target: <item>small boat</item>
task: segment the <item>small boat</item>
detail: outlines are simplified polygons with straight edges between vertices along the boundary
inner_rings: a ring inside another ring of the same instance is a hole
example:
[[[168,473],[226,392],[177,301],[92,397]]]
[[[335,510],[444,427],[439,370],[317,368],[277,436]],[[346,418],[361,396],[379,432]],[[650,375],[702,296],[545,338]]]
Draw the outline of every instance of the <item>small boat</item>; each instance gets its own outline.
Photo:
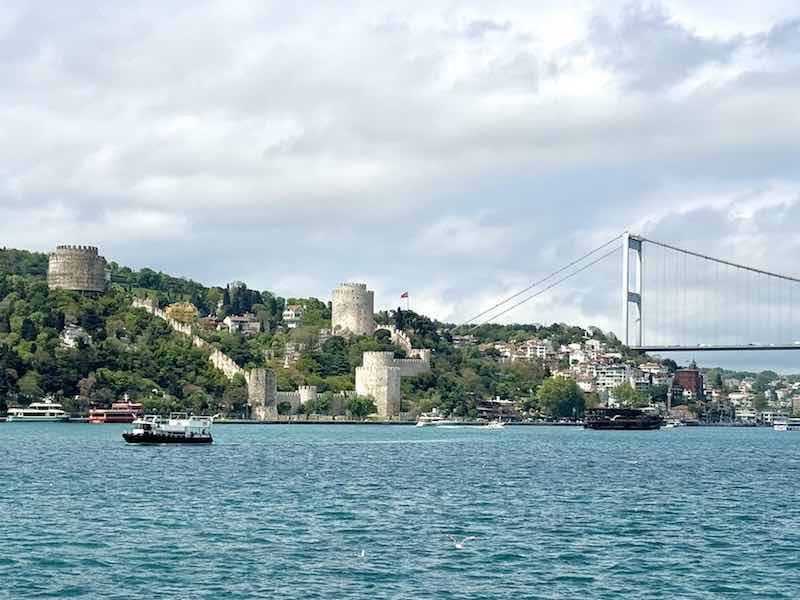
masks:
[[[421,414],[416,424],[417,427],[427,427],[432,426],[436,427],[447,426],[451,426],[460,425],[457,421],[446,419],[440,415],[433,413],[435,414]]]
[[[679,420],[675,418],[670,418],[665,421],[664,426],[666,428],[673,428],[683,426],[683,423]]]
[[[490,429],[502,429],[506,426],[505,425],[502,421],[498,419],[499,420],[492,421],[484,425],[483,424],[483,428]]]
[[[140,403],[130,402],[126,393],[123,402],[113,403],[110,409],[92,408],[89,413],[88,420],[89,423],[132,423],[143,411],[143,407]]]
[[[659,415],[647,413],[639,409],[621,408],[595,408],[586,411],[584,421],[584,429],[607,430],[652,430],[659,429],[663,422]]]
[[[773,422],[773,429],[777,431],[800,431],[800,418],[776,417]]]
[[[156,415],[147,415],[133,421],[131,430],[122,434],[123,439],[128,443],[149,444],[209,444],[213,441],[211,431],[214,417],[206,416],[189,416],[184,413],[171,413],[168,420]]]
[[[35,402],[24,408],[9,408],[7,415],[7,422],[19,421],[52,422],[61,422],[69,420],[69,415],[63,410],[62,405],[55,402],[50,398],[46,398],[39,402]]]

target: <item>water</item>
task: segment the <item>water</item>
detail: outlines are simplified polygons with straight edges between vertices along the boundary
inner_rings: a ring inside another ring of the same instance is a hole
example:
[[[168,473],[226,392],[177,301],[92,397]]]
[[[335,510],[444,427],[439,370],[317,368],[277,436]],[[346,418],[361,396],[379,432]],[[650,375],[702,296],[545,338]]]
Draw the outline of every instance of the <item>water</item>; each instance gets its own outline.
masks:
[[[593,432],[570,428],[449,429],[371,426],[217,426],[212,447],[126,446],[119,437],[123,426],[5,423],[0,428],[0,598],[325,598],[483,598],[800,598],[800,504],[797,499],[800,435],[753,429],[682,428],[655,432]],[[476,537],[459,550],[448,538]]]

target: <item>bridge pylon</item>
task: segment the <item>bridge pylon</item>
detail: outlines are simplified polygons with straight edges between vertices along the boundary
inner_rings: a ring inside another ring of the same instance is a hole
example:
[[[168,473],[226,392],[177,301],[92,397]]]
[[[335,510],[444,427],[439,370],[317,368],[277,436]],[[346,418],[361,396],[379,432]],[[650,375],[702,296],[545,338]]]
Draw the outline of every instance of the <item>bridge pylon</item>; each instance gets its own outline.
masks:
[[[640,237],[633,235],[626,231],[622,237],[622,321],[623,343],[627,346],[632,346],[631,339],[631,305],[635,306],[635,331],[637,338],[635,346],[643,346],[643,319],[642,306],[643,284],[643,241]],[[634,254],[633,277],[633,284],[631,280],[631,250]]]

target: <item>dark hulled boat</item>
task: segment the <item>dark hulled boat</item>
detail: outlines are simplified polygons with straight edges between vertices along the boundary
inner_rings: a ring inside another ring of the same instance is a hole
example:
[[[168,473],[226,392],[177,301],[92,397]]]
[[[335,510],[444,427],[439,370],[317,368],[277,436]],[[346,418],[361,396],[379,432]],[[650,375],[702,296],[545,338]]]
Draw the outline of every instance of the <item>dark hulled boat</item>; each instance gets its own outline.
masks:
[[[170,415],[169,419],[163,419],[159,416],[148,415],[134,421],[131,431],[125,432],[121,435],[127,443],[148,444],[212,444],[211,428],[213,421],[213,417],[203,416],[188,416],[181,413]]]
[[[647,413],[639,409],[619,408],[596,408],[587,410],[584,417],[584,428],[600,430],[653,430],[660,429],[663,419],[658,415]]]

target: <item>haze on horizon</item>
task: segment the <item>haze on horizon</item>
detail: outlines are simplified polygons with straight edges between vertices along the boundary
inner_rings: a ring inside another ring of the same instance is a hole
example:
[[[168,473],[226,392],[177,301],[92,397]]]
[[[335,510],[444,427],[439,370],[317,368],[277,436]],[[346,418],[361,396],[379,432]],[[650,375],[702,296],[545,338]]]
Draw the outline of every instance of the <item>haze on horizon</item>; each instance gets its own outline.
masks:
[[[338,281],[368,281],[380,309],[397,306],[401,292],[409,290],[413,309],[448,322],[463,320],[626,229],[692,249],[777,272],[797,275],[800,211],[800,10],[795,2],[561,2],[428,2],[412,9],[392,3],[171,2],[33,4],[11,0],[0,5],[0,210],[4,246],[46,251],[59,243],[93,243],[111,260],[138,268],[147,266],[215,285],[238,279],[282,295],[327,297]],[[564,322],[618,330],[618,264],[610,263],[503,317],[505,322]],[[791,370],[798,360],[791,354],[702,358],[710,364]]]

